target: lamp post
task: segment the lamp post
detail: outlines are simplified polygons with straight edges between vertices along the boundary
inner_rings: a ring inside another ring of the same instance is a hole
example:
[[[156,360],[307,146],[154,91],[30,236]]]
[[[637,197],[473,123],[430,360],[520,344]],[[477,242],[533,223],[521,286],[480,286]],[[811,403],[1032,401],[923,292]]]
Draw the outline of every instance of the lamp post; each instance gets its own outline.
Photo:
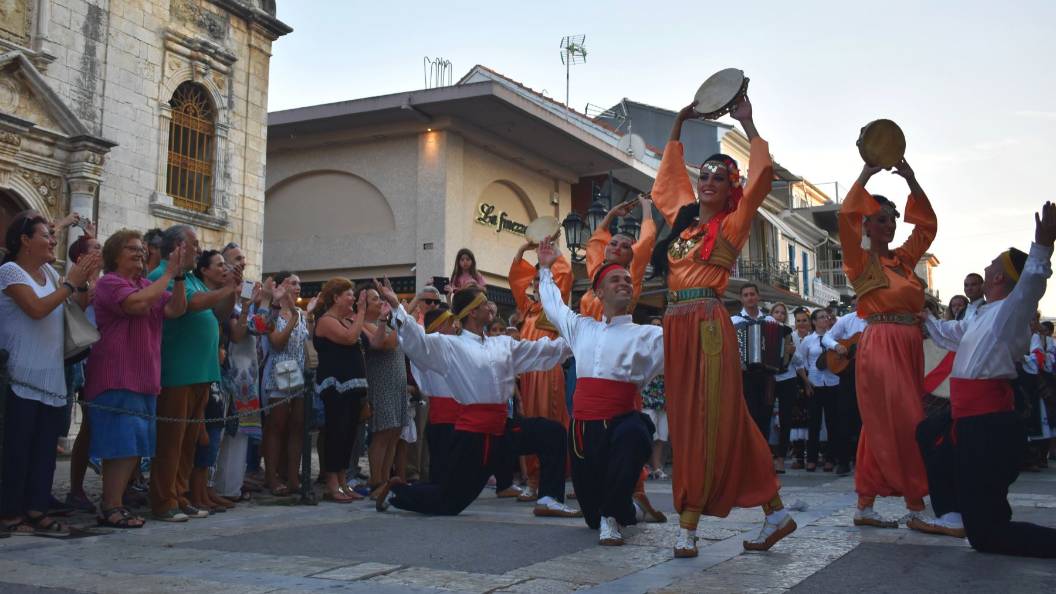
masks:
[[[641,227],[641,225],[638,220],[632,217],[623,217],[621,220],[620,232],[625,235],[631,237],[636,241],[638,240]]]
[[[567,245],[572,261],[578,263],[585,260],[584,248],[589,239],[589,230],[587,225],[580,216],[580,215],[574,212],[570,212],[566,217],[562,223]]]
[[[587,218],[587,225],[592,235],[595,232],[604,220],[608,212],[608,210],[600,198],[593,201],[586,214]]]

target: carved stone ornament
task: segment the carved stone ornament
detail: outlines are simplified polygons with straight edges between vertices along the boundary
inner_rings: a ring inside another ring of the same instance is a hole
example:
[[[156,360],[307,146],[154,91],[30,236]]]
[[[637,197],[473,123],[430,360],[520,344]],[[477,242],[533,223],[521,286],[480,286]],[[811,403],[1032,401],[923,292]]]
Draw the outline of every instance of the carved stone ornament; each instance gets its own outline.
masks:
[[[33,186],[41,197],[50,206],[54,206],[59,195],[62,183],[59,177],[33,171],[23,170],[21,173],[23,178]]]
[[[21,146],[21,137],[14,133],[5,131],[0,133],[0,144],[5,144],[17,147]]]
[[[5,78],[0,80],[0,111],[4,111],[12,114],[18,107],[20,100],[20,96],[18,86],[10,79]]]
[[[228,37],[229,23],[228,16],[214,13],[207,10],[194,0],[173,0],[170,6],[170,15],[177,21],[197,28],[205,32],[212,38],[219,41],[224,41]]]

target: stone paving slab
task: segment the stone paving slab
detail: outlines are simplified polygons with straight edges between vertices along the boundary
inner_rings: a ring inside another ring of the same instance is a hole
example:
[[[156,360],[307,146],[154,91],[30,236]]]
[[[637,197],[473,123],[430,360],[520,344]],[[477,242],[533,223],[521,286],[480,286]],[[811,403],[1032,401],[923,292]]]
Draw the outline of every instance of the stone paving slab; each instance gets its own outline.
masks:
[[[0,540],[0,593],[66,594],[73,592],[222,592],[226,594],[268,594],[316,592],[389,593],[485,592],[530,593],[602,592],[606,594],[728,592],[811,592],[873,590],[874,583],[850,580],[848,573],[865,580],[878,574],[887,586],[893,572],[900,576],[891,591],[1014,591],[1041,591],[1034,586],[1056,583],[1051,562],[982,555],[972,551],[964,540],[925,535],[905,529],[866,529],[852,526],[855,499],[853,478],[792,470],[781,478],[785,503],[801,502],[807,510],[793,512],[800,529],[768,553],[744,553],[740,541],[757,531],[762,517],[758,509],[733,510],[727,518],[703,518],[698,529],[700,557],[674,560],[670,554],[677,530],[669,481],[648,481],[645,488],[656,506],[669,514],[667,523],[628,527],[624,547],[596,547],[596,534],[585,527],[581,519],[534,518],[531,504],[497,499],[489,489],[460,517],[430,518],[406,512],[376,513],[369,501],[346,505],[290,506],[289,501],[263,496],[222,515],[181,525],[149,522],[146,528],[64,541],[22,537]],[[1015,518],[1056,527],[1056,470],[1021,475],[1010,496]],[[907,512],[900,498],[880,498],[875,508],[886,517],[899,518]],[[59,465],[56,494],[64,497],[67,468]],[[82,513],[73,518],[75,524],[94,524],[94,517]],[[98,493],[98,478],[89,472],[88,493]],[[958,582],[947,579],[959,573],[969,576]]]
[[[926,546],[902,544],[863,543],[849,553],[803,581],[789,591],[798,594],[812,594],[818,592],[861,592],[901,594],[908,592],[956,592],[960,594],[1001,592],[1032,593],[1051,593],[1056,583],[1056,565],[1050,560],[1018,559],[977,553],[968,548]]]

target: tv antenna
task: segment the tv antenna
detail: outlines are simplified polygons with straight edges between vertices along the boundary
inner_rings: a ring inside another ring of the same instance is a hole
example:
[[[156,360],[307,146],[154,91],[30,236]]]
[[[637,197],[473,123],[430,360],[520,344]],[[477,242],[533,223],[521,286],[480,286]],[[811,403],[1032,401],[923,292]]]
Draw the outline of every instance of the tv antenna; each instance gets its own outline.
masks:
[[[433,60],[426,56],[423,59],[423,70],[425,87],[426,89],[452,85],[452,73],[453,69],[451,61],[438,57]]]
[[[560,44],[561,52],[561,61],[566,67],[566,107],[570,107],[570,72],[571,66],[585,63],[587,54],[585,46],[585,35],[571,35],[563,37]]]

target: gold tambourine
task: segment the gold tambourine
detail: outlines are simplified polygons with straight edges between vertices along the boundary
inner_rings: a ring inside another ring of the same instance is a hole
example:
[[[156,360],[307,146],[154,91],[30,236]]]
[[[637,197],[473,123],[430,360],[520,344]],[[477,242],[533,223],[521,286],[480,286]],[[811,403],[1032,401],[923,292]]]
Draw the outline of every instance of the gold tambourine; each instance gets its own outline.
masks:
[[[906,147],[906,140],[903,132],[895,122],[887,119],[879,119],[869,123],[862,128],[857,143],[859,152],[865,163],[871,166],[887,169],[897,165],[904,158]]]
[[[735,105],[745,96],[749,82],[743,71],[735,68],[728,68],[719,71],[710,76],[699,88],[695,96],[696,104],[693,109],[703,118],[713,120],[731,112]]]
[[[525,231],[526,238],[533,242],[538,244],[555,235],[560,230],[561,226],[560,222],[556,217],[550,216],[543,216],[535,219],[528,225]]]

